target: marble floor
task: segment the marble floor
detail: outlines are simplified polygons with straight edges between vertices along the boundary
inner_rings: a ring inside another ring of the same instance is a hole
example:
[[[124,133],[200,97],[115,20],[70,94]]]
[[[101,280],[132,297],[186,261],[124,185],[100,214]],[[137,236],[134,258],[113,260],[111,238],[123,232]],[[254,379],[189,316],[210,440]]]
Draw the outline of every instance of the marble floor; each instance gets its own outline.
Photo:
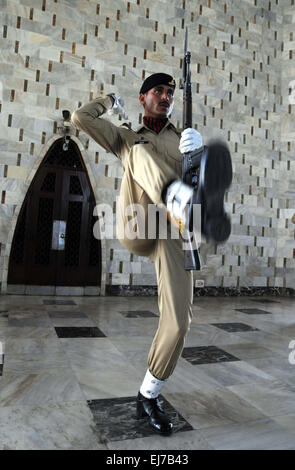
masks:
[[[147,367],[147,355],[157,326],[159,314],[156,297],[53,297],[1,295],[0,303],[0,449],[103,449],[107,450],[136,449],[182,450],[223,449],[295,449],[295,299],[286,297],[196,297],[194,301],[194,316],[182,355],[174,372],[162,389],[161,402],[175,424],[175,431],[169,438],[155,435],[145,418],[139,422],[135,419],[136,396]]]

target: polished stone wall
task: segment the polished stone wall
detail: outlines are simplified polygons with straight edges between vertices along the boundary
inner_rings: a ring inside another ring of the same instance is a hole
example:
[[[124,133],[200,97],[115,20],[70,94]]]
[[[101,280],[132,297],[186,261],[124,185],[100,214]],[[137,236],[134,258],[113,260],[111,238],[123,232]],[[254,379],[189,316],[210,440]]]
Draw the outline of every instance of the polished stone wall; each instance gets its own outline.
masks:
[[[277,259],[276,264],[277,274],[279,277],[283,274],[286,285],[295,288],[294,267],[295,249],[294,245],[295,231],[295,160],[294,156],[295,138],[295,118],[294,114],[295,108],[295,3],[294,0],[289,2],[283,2],[283,29],[281,61],[281,107],[280,111],[281,137],[280,139],[281,145],[279,157],[280,179],[278,186],[278,197],[279,203],[278,207],[279,215],[278,219],[277,248]]]
[[[295,9],[294,0],[190,0],[163,0],[157,3],[146,0],[89,0],[0,0],[0,92],[1,96],[0,113],[0,175],[1,183],[0,206],[0,280],[3,293],[7,288],[7,271],[12,238],[18,214],[30,183],[49,146],[59,135],[63,108],[73,111],[96,96],[112,92],[124,97],[130,122],[134,128],[141,122],[142,112],[137,97],[141,81],[151,73],[164,70],[180,80],[185,26],[189,28],[189,47],[192,53],[192,74],[194,113],[193,120],[205,143],[212,137],[220,136],[226,140],[232,153],[234,172],[233,184],[226,196],[226,207],[232,218],[232,234],[227,244],[220,246],[201,245],[205,268],[194,277],[205,281],[205,287],[228,288],[292,288],[295,284],[295,251],[293,215],[295,211],[294,160],[294,104],[290,104],[290,81],[295,78],[294,58],[295,54],[294,37]],[[103,274],[101,293],[105,292],[106,286],[152,286],[157,283],[153,263],[126,252],[117,240],[105,240],[102,246]],[[115,206],[122,176],[121,164],[115,157],[107,153],[85,134],[72,128],[71,133],[78,143],[90,177],[97,203],[107,202]],[[182,92],[177,91],[173,120],[180,127],[182,118]],[[119,125],[118,118],[107,118]]]

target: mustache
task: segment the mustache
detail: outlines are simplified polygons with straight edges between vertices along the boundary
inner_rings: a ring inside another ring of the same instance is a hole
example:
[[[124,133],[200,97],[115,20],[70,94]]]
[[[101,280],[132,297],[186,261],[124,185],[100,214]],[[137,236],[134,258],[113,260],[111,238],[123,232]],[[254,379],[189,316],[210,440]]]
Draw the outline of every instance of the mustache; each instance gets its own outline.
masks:
[[[161,104],[168,106],[169,108],[170,105],[168,101],[162,101],[158,104],[161,105],[163,105]]]

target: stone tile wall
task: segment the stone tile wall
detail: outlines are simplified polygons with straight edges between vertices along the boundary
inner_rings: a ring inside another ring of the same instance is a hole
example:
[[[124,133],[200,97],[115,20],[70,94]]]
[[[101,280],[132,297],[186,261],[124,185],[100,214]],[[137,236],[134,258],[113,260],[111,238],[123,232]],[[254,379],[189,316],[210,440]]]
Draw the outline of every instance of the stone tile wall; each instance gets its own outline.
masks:
[[[19,211],[29,185],[49,146],[58,138],[63,109],[74,110],[100,94],[113,92],[124,97],[130,121],[135,128],[142,120],[142,112],[137,97],[142,80],[151,73],[164,70],[180,80],[185,26],[189,27],[189,48],[192,52],[193,114],[194,127],[202,133],[205,142],[217,134],[226,140],[232,153],[234,172],[233,184],[226,197],[226,207],[232,218],[232,234],[227,244],[218,247],[205,245],[201,249],[206,267],[194,277],[205,280],[205,286],[228,287],[295,287],[295,260],[294,223],[291,219],[295,211],[294,115],[295,103],[291,104],[291,81],[295,79],[295,40],[294,36],[295,12],[294,0],[185,0],[164,0],[157,2],[146,0],[70,0],[0,0],[0,182],[0,279],[3,294],[7,287],[7,270],[12,238]],[[71,132],[79,146],[88,170],[97,202],[111,202],[115,212],[115,199],[119,193],[122,169],[117,158],[107,153],[86,135],[72,128]],[[105,240],[102,246],[103,271],[102,294],[109,285],[156,285],[153,263],[125,251],[117,240]],[[177,91],[173,119],[180,127],[182,119],[182,92]]]

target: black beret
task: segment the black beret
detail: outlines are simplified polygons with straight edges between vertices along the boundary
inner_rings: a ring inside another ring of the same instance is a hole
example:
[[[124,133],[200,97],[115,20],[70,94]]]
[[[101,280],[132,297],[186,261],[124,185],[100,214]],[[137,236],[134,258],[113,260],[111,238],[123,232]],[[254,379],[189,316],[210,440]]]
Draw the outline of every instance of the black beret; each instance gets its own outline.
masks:
[[[154,87],[158,85],[168,85],[174,88],[175,88],[176,84],[175,81],[172,76],[164,73],[156,73],[154,74],[153,74],[147,78],[146,78],[141,87],[139,94],[144,93],[145,93]]]

